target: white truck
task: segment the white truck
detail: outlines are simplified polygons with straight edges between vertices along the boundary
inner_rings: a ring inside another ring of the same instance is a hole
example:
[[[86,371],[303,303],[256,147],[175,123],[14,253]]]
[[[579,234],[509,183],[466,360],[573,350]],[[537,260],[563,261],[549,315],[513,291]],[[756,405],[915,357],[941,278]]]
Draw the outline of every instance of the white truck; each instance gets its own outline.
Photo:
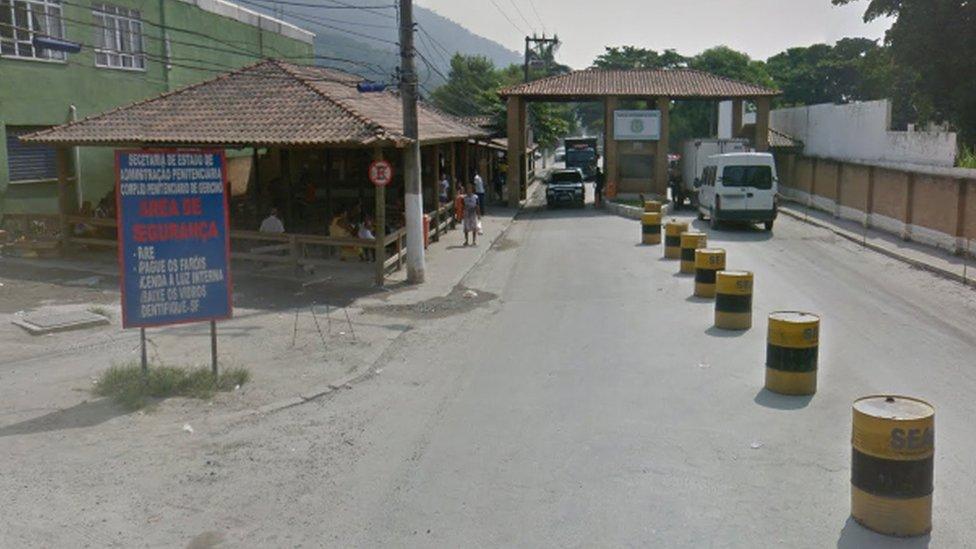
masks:
[[[690,200],[691,206],[697,208],[698,192],[694,182],[701,178],[702,171],[711,156],[730,153],[748,152],[752,149],[748,139],[699,138],[685,141],[682,148],[681,167],[680,174],[675,174],[670,183],[672,198],[675,208],[680,208],[684,203],[686,199]]]

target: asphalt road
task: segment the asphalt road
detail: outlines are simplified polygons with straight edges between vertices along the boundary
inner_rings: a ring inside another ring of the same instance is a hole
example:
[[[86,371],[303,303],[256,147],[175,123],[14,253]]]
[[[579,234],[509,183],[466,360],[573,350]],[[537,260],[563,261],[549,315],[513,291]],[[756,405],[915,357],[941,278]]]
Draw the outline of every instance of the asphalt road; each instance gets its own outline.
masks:
[[[710,233],[711,244],[728,250],[729,267],[756,272],[755,329],[738,335],[712,330],[712,303],[691,298],[693,280],[677,274],[677,262],[662,260],[662,248],[640,246],[638,223],[591,210],[526,210],[461,283],[481,294],[468,306],[456,305],[405,330],[375,363],[374,374],[346,390],[278,412],[210,427],[196,423],[196,436],[169,425],[133,437],[123,452],[99,445],[96,431],[75,431],[29,442],[10,437],[10,453],[25,461],[39,447],[60,454],[32,475],[20,470],[18,485],[7,482],[18,526],[9,542],[42,546],[337,547],[976,547],[971,521],[976,514],[976,423],[976,292],[861,248],[828,232],[784,217],[773,234],[740,229]],[[851,402],[883,391],[925,398],[936,406],[935,515],[932,536],[899,541],[869,533],[849,520]],[[778,397],[763,391],[766,313],[797,308],[822,315],[820,389],[814,398]]]
[[[756,273],[756,328],[740,336],[711,330],[712,304],[691,298],[692,280],[676,274],[677,264],[661,259],[661,248],[637,246],[638,223],[589,211],[527,212],[506,236],[511,248],[493,254],[468,277],[467,285],[499,294],[492,311],[468,317],[433,359],[428,345],[406,350],[374,396],[389,400],[363,431],[366,450],[339,484],[346,517],[357,524],[337,538],[339,545],[730,547],[976,547],[970,520],[976,513],[975,438],[976,344],[976,293],[912,269],[796,221],[781,219],[774,234],[741,229],[710,233],[711,244],[727,249],[730,267]],[[926,398],[937,407],[935,519],[932,537],[896,541],[869,533],[849,519],[850,406],[853,399],[883,391]],[[814,398],[779,397],[762,391],[766,313],[795,308],[822,315],[820,390]],[[424,391],[394,390],[415,380],[423,369]]]

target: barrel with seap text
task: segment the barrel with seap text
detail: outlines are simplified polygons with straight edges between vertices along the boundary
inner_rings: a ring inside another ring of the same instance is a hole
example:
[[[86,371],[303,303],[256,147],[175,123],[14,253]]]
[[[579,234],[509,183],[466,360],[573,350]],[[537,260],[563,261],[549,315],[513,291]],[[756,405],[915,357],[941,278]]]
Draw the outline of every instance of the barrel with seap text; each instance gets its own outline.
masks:
[[[695,270],[695,251],[699,249],[707,247],[707,237],[705,233],[694,231],[687,231],[680,234],[680,272],[686,274],[694,274]]]
[[[641,216],[642,243],[646,245],[656,245],[661,243],[661,213],[645,212]]]
[[[726,263],[726,251],[722,249],[704,248],[696,250],[695,255],[695,275],[694,296],[705,298],[713,298],[716,293],[716,281],[718,272],[725,269]]]
[[[747,271],[719,271],[716,276],[715,317],[715,327],[727,330],[747,330],[751,328],[753,315],[752,309],[753,301],[754,275]]]
[[[673,220],[665,224],[664,233],[665,246],[664,251],[664,257],[668,259],[681,259],[681,234],[689,230],[689,224],[686,222],[681,222]]]
[[[861,398],[854,402],[852,427],[851,510],[853,519],[866,528],[882,534],[904,537],[924,535],[932,529],[932,505],[934,466],[935,409],[924,401],[910,397],[885,395]]]
[[[769,314],[766,362],[765,388],[773,392],[786,395],[814,395],[817,387],[820,317],[809,313],[792,311],[781,311]]]

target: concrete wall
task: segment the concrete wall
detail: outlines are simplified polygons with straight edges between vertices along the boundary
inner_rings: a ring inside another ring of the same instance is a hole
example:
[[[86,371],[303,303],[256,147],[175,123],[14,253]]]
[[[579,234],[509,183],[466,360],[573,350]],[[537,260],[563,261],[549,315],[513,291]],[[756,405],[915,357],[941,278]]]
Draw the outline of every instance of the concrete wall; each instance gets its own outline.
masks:
[[[948,169],[914,166],[878,165],[827,160],[781,153],[777,158],[782,196],[831,213],[835,216],[864,223],[868,226],[899,235],[903,238],[943,248],[957,253],[967,249],[976,252],[976,198],[976,170]]]
[[[957,150],[956,134],[951,132],[890,132],[891,110],[890,100],[881,100],[842,105],[826,104],[773,110],[771,114],[771,127],[804,142],[804,154],[816,157],[869,162],[907,163],[950,167],[954,166]]]
[[[6,126],[50,126],[68,122],[70,105],[76,106],[79,118],[143,100],[254,62],[265,56],[290,58],[299,63],[310,63],[314,50],[312,34],[219,0],[148,1],[143,0],[113,0],[111,4],[139,9],[143,23],[144,49],[147,58],[145,70],[125,70],[96,67],[93,48],[95,27],[88,1],[62,4],[66,39],[82,43],[81,53],[69,55],[66,62],[0,57],[0,218],[5,213],[57,213],[56,186],[55,181],[10,182],[4,132]],[[79,154],[79,168],[83,199],[94,204],[114,187],[114,157],[112,149],[82,148]],[[166,63],[165,39],[170,41],[170,64]]]

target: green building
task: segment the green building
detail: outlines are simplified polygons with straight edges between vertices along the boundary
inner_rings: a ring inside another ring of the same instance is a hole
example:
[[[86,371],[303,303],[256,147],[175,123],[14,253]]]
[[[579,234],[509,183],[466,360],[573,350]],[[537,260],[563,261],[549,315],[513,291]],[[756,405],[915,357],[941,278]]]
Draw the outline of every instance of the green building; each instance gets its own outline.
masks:
[[[314,62],[313,34],[298,27],[221,0],[0,0],[0,216],[22,213],[39,214],[58,213],[55,149],[21,143],[16,136],[126,105],[208,79],[270,56],[298,63]],[[74,156],[72,196],[79,208],[86,202],[95,206],[114,189],[114,157],[111,148],[82,148]],[[53,38],[81,45],[77,53],[40,48]]]

